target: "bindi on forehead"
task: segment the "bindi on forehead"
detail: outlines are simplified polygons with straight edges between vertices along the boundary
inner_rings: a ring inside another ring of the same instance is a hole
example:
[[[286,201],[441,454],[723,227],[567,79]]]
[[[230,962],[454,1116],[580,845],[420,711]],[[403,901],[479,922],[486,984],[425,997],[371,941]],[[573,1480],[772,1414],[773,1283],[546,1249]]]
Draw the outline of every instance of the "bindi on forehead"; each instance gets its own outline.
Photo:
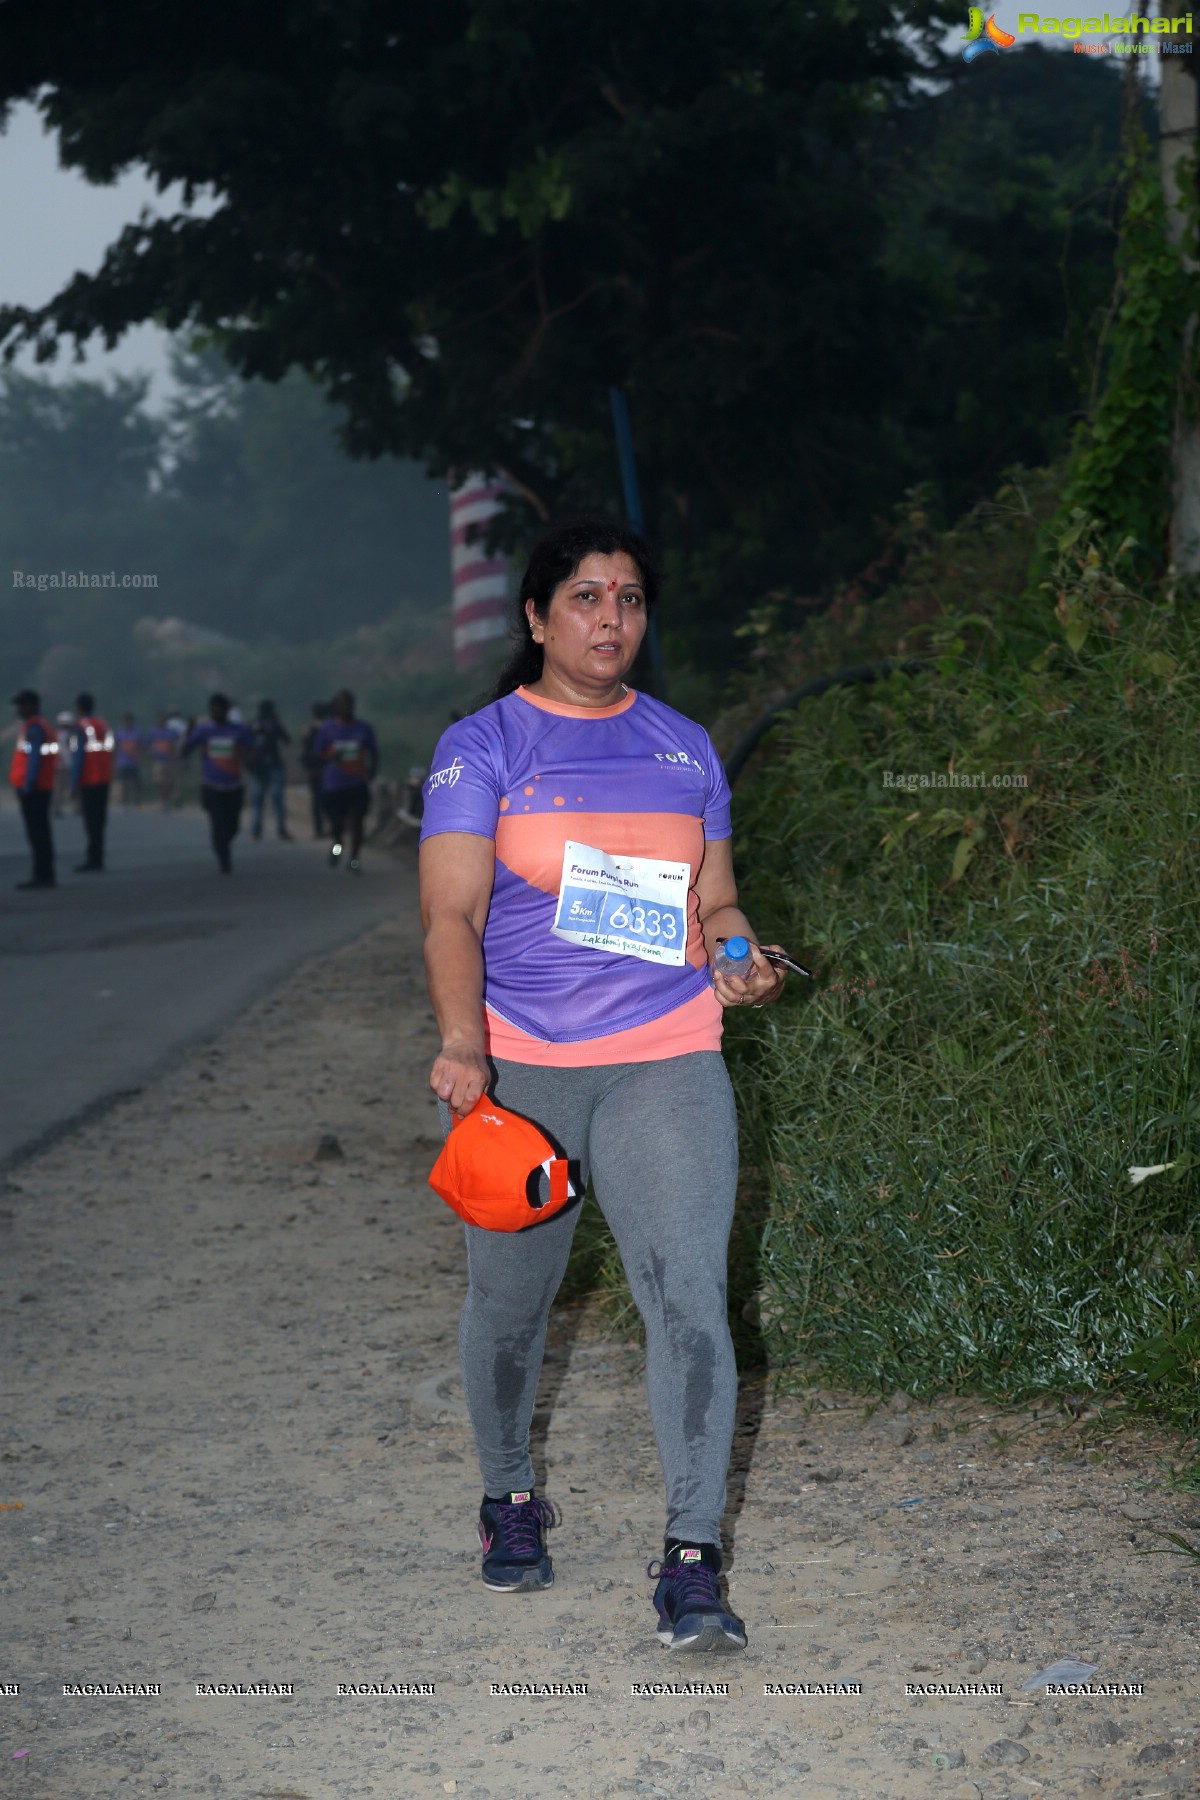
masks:
[[[607,583],[607,591],[610,593],[615,593],[619,584],[614,578]]]

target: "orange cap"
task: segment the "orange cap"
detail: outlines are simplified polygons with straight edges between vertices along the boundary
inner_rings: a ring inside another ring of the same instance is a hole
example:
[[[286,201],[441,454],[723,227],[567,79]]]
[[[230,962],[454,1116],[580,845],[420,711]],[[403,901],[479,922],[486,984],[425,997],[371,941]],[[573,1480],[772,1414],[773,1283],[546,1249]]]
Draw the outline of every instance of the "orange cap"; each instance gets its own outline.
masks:
[[[514,1232],[533,1226],[561,1211],[577,1194],[568,1177],[568,1165],[535,1124],[483,1095],[463,1120],[456,1119],[429,1178],[429,1184],[466,1222],[491,1230]],[[540,1192],[543,1171],[548,1179],[550,1197],[543,1202]]]

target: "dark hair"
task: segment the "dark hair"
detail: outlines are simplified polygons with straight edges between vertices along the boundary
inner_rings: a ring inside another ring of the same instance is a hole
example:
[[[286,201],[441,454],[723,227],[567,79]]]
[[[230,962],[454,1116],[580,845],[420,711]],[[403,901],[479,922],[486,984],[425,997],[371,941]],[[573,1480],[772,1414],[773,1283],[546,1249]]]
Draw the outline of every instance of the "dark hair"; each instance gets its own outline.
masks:
[[[636,563],[643,582],[647,615],[657,599],[660,577],[644,538],[630,527],[598,514],[570,519],[548,529],[536,542],[519,586],[510,633],[513,653],[497,679],[490,699],[498,700],[523,685],[538,681],[543,671],[543,649],[533,641],[525,609],[527,600],[532,600],[539,619],[546,620],[554,591],[573,576],[584,559],[592,554],[609,555],[624,553]]]
[[[228,712],[230,704],[228,697],[224,693],[216,692],[209,696],[209,704],[210,710],[216,706]]]
[[[86,690],[78,694],[76,700],[77,711],[82,714],[89,714],[94,710],[94,695]]]

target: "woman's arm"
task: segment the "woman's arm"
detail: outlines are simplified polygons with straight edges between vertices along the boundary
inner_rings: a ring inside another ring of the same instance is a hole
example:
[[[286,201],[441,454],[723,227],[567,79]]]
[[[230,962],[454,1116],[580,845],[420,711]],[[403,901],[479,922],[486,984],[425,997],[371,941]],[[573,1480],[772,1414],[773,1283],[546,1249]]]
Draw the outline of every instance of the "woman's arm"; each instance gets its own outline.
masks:
[[[784,985],[784,971],[762,955],[752,927],[739,906],[733,867],[731,838],[706,841],[704,858],[695,884],[699,905],[699,920],[711,966],[718,946],[718,940],[737,935],[745,936],[751,943],[753,971],[745,977],[722,975],[714,970],[714,989],[722,1006],[750,1003],[759,1006],[779,997]]]
[[[431,1070],[430,1087],[460,1115],[465,1115],[484,1092],[490,1075],[484,1051],[482,939],[494,882],[495,845],[491,839],[470,833],[447,832],[426,839],[419,851],[421,911],[425,934],[425,962],[428,987],[443,1043]]]

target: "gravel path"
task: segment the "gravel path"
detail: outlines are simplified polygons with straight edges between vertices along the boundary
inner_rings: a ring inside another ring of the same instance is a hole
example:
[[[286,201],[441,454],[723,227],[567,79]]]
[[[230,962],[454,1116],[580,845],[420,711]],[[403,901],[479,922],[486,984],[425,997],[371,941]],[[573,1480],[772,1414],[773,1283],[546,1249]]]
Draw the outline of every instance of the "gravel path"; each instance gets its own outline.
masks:
[[[0,1688],[0,1766],[0,1792],[35,1800],[232,1795],[284,1800],[687,1793],[876,1800],[1200,1794],[1199,1565],[1179,1555],[1140,1557],[1158,1527],[1200,1534],[1200,1497],[1171,1493],[1156,1437],[1051,1407],[1008,1413],[964,1400],[928,1408],[815,1393],[781,1401],[745,1382],[730,1517],[730,1596],[751,1634],[742,1658],[669,1658],[656,1641],[644,1563],[662,1550],[659,1477],[636,1352],[606,1339],[590,1308],[557,1313],[544,1377],[538,1458],[564,1519],[552,1542],[559,1579],[544,1596],[493,1596],[478,1581],[474,1518],[480,1494],[454,1366],[464,1259],[456,1221],[423,1184],[437,1146],[436,1110],[424,1082],[434,1042],[411,903],[397,920],[299,974],[157,1084],[17,1168],[0,1198],[5,1429],[0,1464]],[[1034,1698],[1021,1683],[1061,1655],[1098,1664],[1094,1680],[1144,1692]],[[158,1693],[63,1692],[87,1683],[157,1685]],[[905,1692],[975,1684],[1002,1693]],[[236,1683],[290,1692],[210,1692]],[[803,1682],[844,1691],[787,1693]]]

